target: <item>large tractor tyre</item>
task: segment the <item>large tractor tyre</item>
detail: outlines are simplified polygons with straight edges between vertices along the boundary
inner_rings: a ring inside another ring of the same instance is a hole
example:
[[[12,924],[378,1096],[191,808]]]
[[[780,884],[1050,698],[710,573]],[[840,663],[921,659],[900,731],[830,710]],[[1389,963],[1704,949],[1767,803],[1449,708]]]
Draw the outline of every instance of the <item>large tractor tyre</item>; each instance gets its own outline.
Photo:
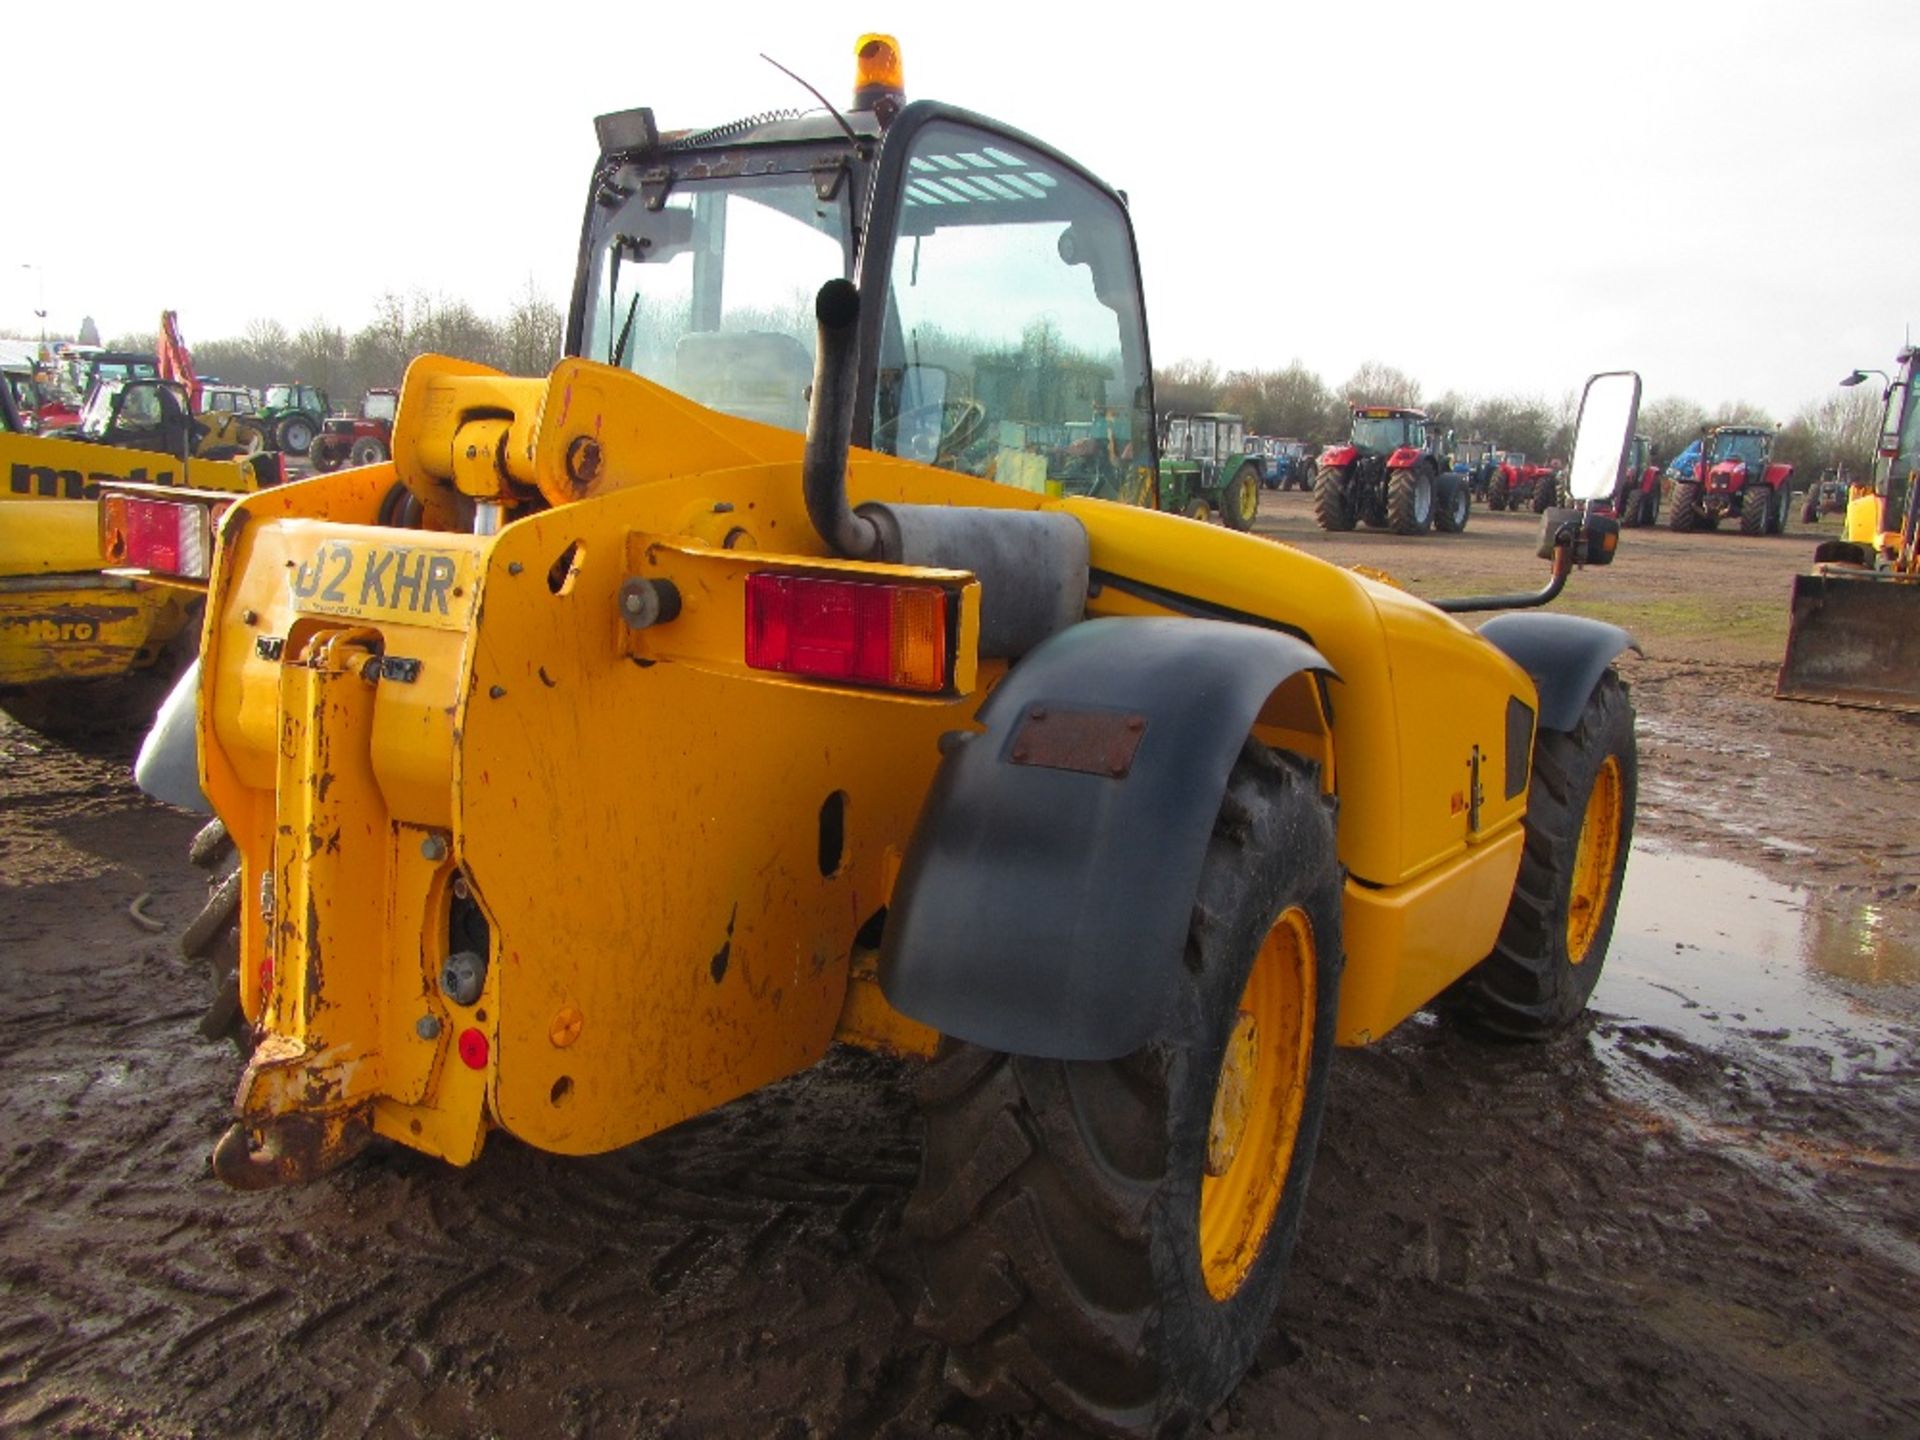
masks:
[[[1258,511],[1260,486],[1258,466],[1251,462],[1245,462],[1221,493],[1221,515],[1226,526],[1234,531],[1245,532],[1252,530]]]
[[[1467,526],[1471,510],[1471,496],[1467,481],[1463,478],[1448,487],[1436,507],[1434,515],[1434,528],[1441,533],[1462,533]]]
[[[1112,1436],[1180,1435],[1205,1419],[1241,1379],[1270,1323],[1299,1226],[1326,1100],[1341,963],[1340,884],[1331,811],[1308,764],[1249,741],[1235,767],[1214,829],[1168,1014],[1179,1034],[1115,1062],[1066,1062],[1016,1057],[949,1040],[917,1086],[926,1126],[921,1176],[904,1221],[920,1245],[925,1291],[915,1321],[948,1346],[947,1379],[992,1410],[1047,1410],[1077,1427]]]
[[[1805,493],[1804,500],[1800,513],[1800,520],[1803,525],[1814,525],[1820,520],[1819,505],[1819,490],[1815,488]]]
[[[1498,512],[1508,508],[1507,496],[1504,485],[1489,485],[1487,497],[1487,503],[1490,510]]]
[[[1774,491],[1774,503],[1770,509],[1766,530],[1769,535],[1785,535],[1789,532],[1792,497],[1789,486],[1784,483]]]
[[[379,438],[372,436],[363,436],[352,443],[347,463],[351,467],[358,468],[383,463],[388,457],[387,447]]]
[[[243,1057],[252,1052],[252,1034],[240,1005],[239,980],[240,935],[238,926],[243,878],[238,855],[221,821],[216,819],[199,830],[189,851],[192,864],[208,872],[208,899],[182,935],[181,952],[189,967],[203,974],[209,1000],[198,1028],[202,1037],[211,1042],[229,1041]]]
[[[1740,498],[1739,521],[1741,533],[1747,536],[1761,536],[1767,534],[1774,503],[1773,491],[1763,485],[1748,485],[1743,491]]]
[[[1530,501],[1532,511],[1537,514],[1543,514],[1555,504],[1558,492],[1558,482],[1551,474],[1536,478],[1531,491]]]
[[[332,454],[324,437],[315,435],[306,451],[306,458],[311,468],[317,473],[328,473],[340,467],[340,460]]]
[[[1447,993],[1445,1007],[1481,1032],[1514,1039],[1542,1039],[1570,1025],[1584,1009],[1599,979],[1613,931],[1636,813],[1637,765],[1633,709],[1625,685],[1609,670],[1596,687],[1573,732],[1542,731],[1537,742],[1525,824],[1524,850],[1513,894],[1494,950]]]
[[[1339,467],[1323,466],[1317,472],[1313,487],[1313,508],[1316,521],[1323,530],[1331,532],[1351,531],[1355,527],[1356,518],[1347,487],[1347,474]]]
[[[1697,504],[1701,486],[1696,482],[1681,482],[1674,485],[1669,509],[1668,524],[1672,531],[1686,533],[1702,528],[1703,516]]]
[[[307,453],[318,432],[316,426],[304,415],[297,414],[282,418],[277,427],[278,449],[287,454],[302,455]]]
[[[1428,533],[1433,527],[1435,504],[1433,474],[1424,464],[1393,472],[1389,479],[1386,504],[1386,520],[1393,533],[1401,535],[1420,535]]]

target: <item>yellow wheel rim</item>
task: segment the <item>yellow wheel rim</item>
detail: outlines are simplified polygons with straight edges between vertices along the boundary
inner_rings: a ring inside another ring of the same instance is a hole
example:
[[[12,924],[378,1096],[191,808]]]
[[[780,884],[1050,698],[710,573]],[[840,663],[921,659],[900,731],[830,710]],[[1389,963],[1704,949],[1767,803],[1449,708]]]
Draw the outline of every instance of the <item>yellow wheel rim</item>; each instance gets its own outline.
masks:
[[[1197,498],[1190,501],[1185,512],[1188,517],[1204,522],[1210,518],[1210,510],[1206,500]]]
[[[1244,474],[1238,486],[1239,513],[1244,521],[1251,523],[1257,516],[1259,486],[1257,477],[1251,474]]]
[[[1585,960],[1608,909],[1619,850],[1624,785],[1618,759],[1608,755],[1597,774],[1587,800],[1574,861],[1566,931],[1566,945],[1569,961],[1576,965]]]
[[[1261,1252],[1278,1211],[1296,1144],[1312,1055],[1312,1020],[1315,1003],[1315,945],[1306,913],[1294,906],[1282,914],[1265,939],[1248,979],[1216,1084],[1200,1198],[1199,1245],[1204,1280],[1211,1297],[1224,1302],[1238,1291]]]

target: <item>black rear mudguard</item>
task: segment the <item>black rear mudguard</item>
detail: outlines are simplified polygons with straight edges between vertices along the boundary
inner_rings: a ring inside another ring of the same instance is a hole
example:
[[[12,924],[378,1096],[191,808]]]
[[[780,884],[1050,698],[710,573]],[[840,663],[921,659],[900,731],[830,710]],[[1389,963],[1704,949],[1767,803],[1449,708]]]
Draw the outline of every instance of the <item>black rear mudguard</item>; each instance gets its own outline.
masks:
[[[1255,626],[1185,618],[1109,619],[1079,623],[1035,648],[1000,684],[978,714],[985,731],[957,738],[942,764],[918,822],[888,913],[880,966],[882,990],[895,1009],[944,1033],[1001,1051],[1068,1060],[1109,1060],[1131,1053],[1164,1032],[1205,853],[1232,765],[1268,697],[1300,672],[1333,673],[1324,658],[1304,640]]]

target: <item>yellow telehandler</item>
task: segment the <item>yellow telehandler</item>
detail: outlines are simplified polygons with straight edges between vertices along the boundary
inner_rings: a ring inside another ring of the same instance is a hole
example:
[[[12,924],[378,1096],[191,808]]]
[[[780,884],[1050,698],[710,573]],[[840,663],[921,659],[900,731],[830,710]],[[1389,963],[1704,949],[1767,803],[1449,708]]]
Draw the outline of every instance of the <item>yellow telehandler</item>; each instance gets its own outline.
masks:
[[[406,374],[389,461],[245,497],[221,521],[202,671],[182,728],[219,821],[197,856],[235,855],[189,942],[229,974],[245,1068],[214,1172],[244,1190],[312,1179],[377,1137],[468,1165],[495,1129],[565,1155],[623,1147],[813,1063],[838,1041],[923,1059],[924,1167],[905,1219],[924,1263],[918,1322],[947,1345],[951,1381],[992,1408],[1045,1411],[1110,1436],[1175,1435],[1208,1416],[1244,1374],[1277,1303],[1323,1118],[1333,1046],[1367,1044],[1434,1002],[1498,1036],[1550,1035],[1580,1015],[1605,960],[1634,822],[1634,712],[1612,663],[1630,637],[1597,621],[1514,612],[1469,629],[1455,615],[1544,603],[1578,563],[1605,563],[1618,530],[1581,507],[1546,517],[1544,590],[1435,605],[1270,541],[1158,512],[1151,368],[1134,237],[1122,197],[1057,150],[976,113],[902,98],[891,42],[866,36],[855,107],[663,134],[645,109],[601,117],[564,359],[544,380],[424,356]],[[1588,382],[1571,477],[1583,502],[1610,494],[1635,425],[1639,378],[1623,372]]]
[[[1877,462],[1871,483],[1851,488],[1843,538],[1817,546],[1813,573],[1795,576],[1788,643],[1776,684],[1777,697],[1920,714],[1920,430],[1920,407],[1915,384],[1920,355],[1911,345],[1897,355],[1897,376],[1888,376]],[[1857,385],[1876,372],[1856,368],[1840,384]]]

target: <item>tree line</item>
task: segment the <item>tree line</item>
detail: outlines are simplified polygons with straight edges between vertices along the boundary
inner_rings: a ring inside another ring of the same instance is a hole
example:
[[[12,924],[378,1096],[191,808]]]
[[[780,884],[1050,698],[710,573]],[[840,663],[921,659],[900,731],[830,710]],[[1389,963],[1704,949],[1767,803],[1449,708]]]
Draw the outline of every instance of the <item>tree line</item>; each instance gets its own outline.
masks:
[[[1322,447],[1348,435],[1351,402],[1425,409],[1459,439],[1480,438],[1534,457],[1567,457],[1580,398],[1576,389],[1555,398],[1517,393],[1482,395],[1450,390],[1428,399],[1416,379],[1390,365],[1368,361],[1336,388],[1297,360],[1283,369],[1222,371],[1210,361],[1183,360],[1155,372],[1154,389],[1162,415],[1219,411],[1242,415],[1251,433],[1298,438]],[[1882,413],[1881,392],[1865,384],[1804,405],[1779,427],[1775,455],[1796,467],[1796,477],[1812,480],[1823,470],[1843,465],[1851,475],[1871,474]],[[1684,397],[1666,396],[1642,402],[1638,431],[1649,438],[1653,459],[1664,466],[1710,425],[1741,423],[1774,427],[1775,420],[1764,408],[1737,401],[1711,409]]]
[[[544,375],[562,352],[565,313],[530,284],[504,316],[486,317],[465,302],[435,296],[384,294],[375,303],[372,321],[352,333],[319,318],[294,331],[276,319],[256,319],[238,336],[189,342],[201,374],[252,387],[297,380],[324,388],[338,408],[352,408],[359,394],[373,386],[398,386],[410,359],[421,353],[442,353],[521,375]],[[1554,397],[1523,393],[1477,394],[1450,390],[1428,398],[1417,379],[1388,364],[1370,360],[1335,387],[1297,359],[1282,369],[1223,370],[1212,361],[1184,359],[1154,373],[1157,408],[1162,415],[1218,411],[1240,414],[1252,433],[1298,438],[1321,446],[1347,436],[1350,401],[1424,408],[1460,439],[1481,438],[1535,457],[1566,457],[1576,416],[1577,390]],[[1806,404],[1779,426],[1776,453],[1809,481],[1824,469],[1842,466],[1856,476],[1871,473],[1882,412],[1878,388],[1865,384]],[[1711,409],[1685,397],[1666,396],[1643,403],[1639,424],[1657,462],[1666,464],[1712,423],[1776,424],[1764,408],[1737,401]],[[153,335],[117,336],[109,349],[151,350]]]
[[[559,307],[538,293],[531,284],[504,316],[488,317],[466,303],[435,296],[384,294],[375,303],[372,321],[352,334],[319,318],[294,331],[276,319],[255,319],[240,336],[206,340],[185,336],[198,374],[256,388],[294,380],[324,389],[337,409],[356,410],[358,398],[368,388],[398,386],[411,359],[423,353],[439,353],[483,364],[516,375],[546,375],[561,354],[565,315]],[[157,336],[151,333],[117,336],[107,348],[152,352]]]

